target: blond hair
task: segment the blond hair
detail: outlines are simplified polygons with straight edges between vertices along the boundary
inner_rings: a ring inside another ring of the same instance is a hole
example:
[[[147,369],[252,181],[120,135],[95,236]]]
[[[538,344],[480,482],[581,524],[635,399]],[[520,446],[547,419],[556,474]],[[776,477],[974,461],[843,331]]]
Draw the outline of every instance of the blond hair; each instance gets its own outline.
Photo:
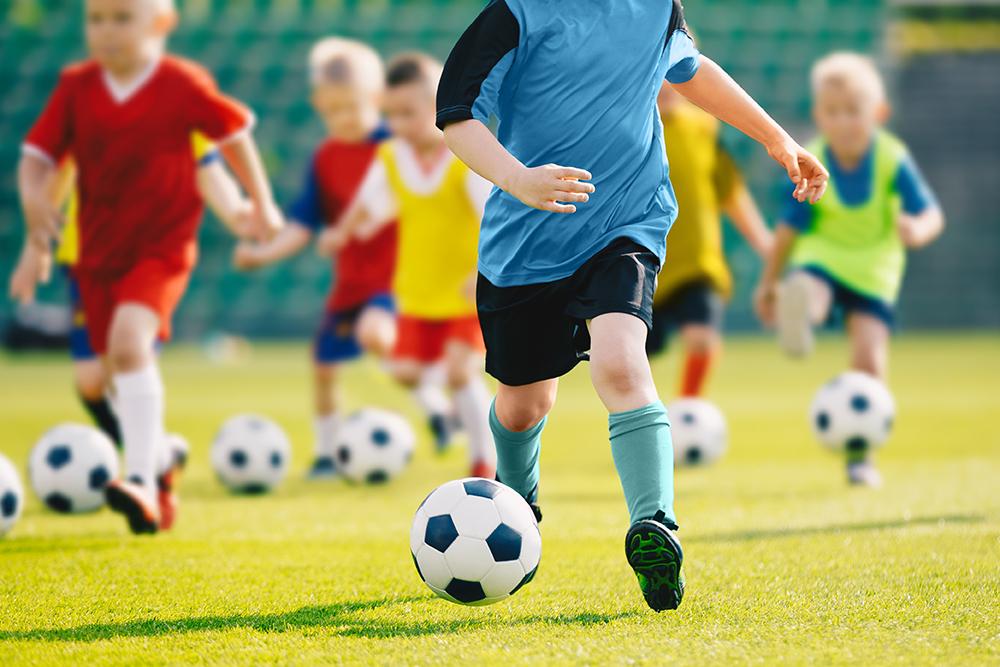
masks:
[[[373,92],[379,92],[384,86],[384,68],[381,59],[374,49],[359,41],[336,37],[328,37],[317,42],[311,49],[308,62],[310,83],[314,86],[325,84],[344,84],[363,88]]]
[[[814,95],[825,85],[834,84],[841,85],[866,95],[878,105],[886,101],[886,92],[883,80],[874,62],[870,57],[854,52],[841,51],[832,53],[818,60],[813,66],[811,73],[811,84]]]

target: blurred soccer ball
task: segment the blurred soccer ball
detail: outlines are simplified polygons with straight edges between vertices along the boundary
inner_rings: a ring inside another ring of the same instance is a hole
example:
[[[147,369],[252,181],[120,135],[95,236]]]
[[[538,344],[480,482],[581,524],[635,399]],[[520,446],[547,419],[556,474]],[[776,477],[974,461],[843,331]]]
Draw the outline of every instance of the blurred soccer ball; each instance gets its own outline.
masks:
[[[23,489],[20,478],[13,464],[4,456],[0,454],[0,538],[13,528],[20,516],[23,504]]]
[[[724,415],[715,405],[705,400],[696,398],[684,398],[676,401],[669,406],[668,411],[671,423],[671,433],[674,450],[675,464],[679,466],[697,466],[710,464],[720,458],[727,448],[728,438],[727,424]]]
[[[337,469],[350,481],[374,484],[384,483],[400,474],[412,458],[415,441],[415,435],[409,423],[400,415],[383,410],[368,408],[353,414],[346,420],[338,434],[335,452]]]
[[[836,451],[862,452],[881,446],[891,433],[895,414],[895,405],[892,395],[881,381],[865,373],[848,370],[821,387],[814,398],[810,411],[810,418],[814,434],[824,446]]]
[[[32,450],[29,461],[29,475],[31,486],[38,497],[52,510],[63,513],[77,513],[95,511],[104,505],[104,487],[118,475],[118,458],[113,442],[102,432],[89,426],[74,424],[63,424],[46,432]]]
[[[530,507],[521,496],[504,484],[480,478],[468,478],[448,482],[434,490],[418,508],[412,525],[410,539],[411,552],[420,577],[438,596],[455,603],[480,606],[494,603],[512,595],[534,578],[541,556],[541,539],[537,523]]]
[[[289,440],[280,426],[265,417],[254,415],[240,415],[231,418],[222,425],[213,442],[211,450],[211,462],[220,481],[232,491],[243,493],[264,493],[273,489],[281,483],[287,472],[291,451]]]

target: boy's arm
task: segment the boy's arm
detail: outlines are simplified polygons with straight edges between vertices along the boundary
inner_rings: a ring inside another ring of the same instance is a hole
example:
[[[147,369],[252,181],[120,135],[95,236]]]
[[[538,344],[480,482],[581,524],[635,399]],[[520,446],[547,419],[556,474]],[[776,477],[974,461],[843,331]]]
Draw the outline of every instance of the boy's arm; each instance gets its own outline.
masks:
[[[17,265],[10,278],[9,293],[11,298],[22,304],[34,302],[37,286],[48,281],[51,273],[52,255],[49,251],[40,249],[37,245],[31,243],[26,239]]]
[[[253,206],[244,196],[235,180],[218,159],[212,159],[199,165],[196,176],[197,187],[202,198],[212,211],[234,236],[241,238],[251,235],[253,220]]]
[[[900,164],[895,181],[895,185],[902,199],[902,210],[897,220],[897,227],[901,239],[907,247],[915,249],[923,247],[935,240],[944,230],[945,222],[944,215],[935,195],[911,156],[907,154]]]
[[[57,207],[53,201],[53,183],[57,173],[57,167],[53,162],[31,152],[24,151],[18,166],[18,185],[21,204],[27,227],[27,237],[26,242],[37,247],[42,252],[50,252],[52,242],[59,238],[62,219]]]
[[[792,226],[779,223],[775,231],[772,247],[766,258],[765,265],[759,282],[754,294],[754,306],[759,319],[766,325],[771,326],[774,321],[774,309],[777,293],[777,287],[787,262],[787,260],[799,232]]]
[[[723,204],[723,210],[734,226],[758,255],[762,258],[767,258],[773,245],[773,235],[768,228],[760,211],[751,193],[744,183],[740,180],[734,187],[730,195]]]
[[[284,223],[281,213],[274,201],[272,191],[255,142],[250,132],[243,132],[221,143],[219,150],[254,205],[255,234],[262,239],[273,237],[282,227]]]
[[[444,130],[445,140],[452,152],[475,172],[532,208],[558,213],[575,213],[576,207],[572,204],[586,202],[595,190],[594,184],[580,182],[592,179],[591,173],[582,169],[551,164],[535,167],[526,167],[505,149],[483,123],[475,119],[468,119],[448,124]]]
[[[817,158],[800,146],[718,65],[704,56],[700,56],[700,63],[694,76],[688,82],[673,84],[675,89],[692,102],[723,121],[735,127],[763,145],[771,157],[785,168],[789,177],[796,186],[793,195],[797,200],[814,203],[822,197],[827,185],[829,174]]]
[[[353,238],[368,239],[372,237],[383,227],[394,219],[397,214],[396,200],[389,183],[387,171],[381,159],[376,158],[369,167],[353,199],[333,226],[328,227],[318,236],[317,249],[320,255],[330,257],[337,253]]]
[[[897,227],[902,241],[908,248],[919,249],[933,242],[944,231],[945,221],[943,212],[938,206],[933,206],[916,215],[901,213],[897,221]]]
[[[306,247],[312,238],[312,232],[306,226],[294,223],[285,226],[272,238],[266,242],[258,243],[243,241],[238,245],[234,253],[233,262],[236,267],[241,270],[251,270],[283,260],[296,254]]]

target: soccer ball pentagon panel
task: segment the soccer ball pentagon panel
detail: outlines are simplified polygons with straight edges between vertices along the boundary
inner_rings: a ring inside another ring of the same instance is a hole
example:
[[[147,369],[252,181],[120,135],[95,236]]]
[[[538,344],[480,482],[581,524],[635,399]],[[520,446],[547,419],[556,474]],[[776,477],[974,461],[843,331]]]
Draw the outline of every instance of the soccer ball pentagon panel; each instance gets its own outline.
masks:
[[[810,411],[810,419],[814,434],[823,445],[835,451],[863,452],[881,446],[890,435],[895,417],[895,405],[892,395],[881,381],[865,373],[848,370],[821,387],[814,398]]]
[[[287,473],[291,451],[289,440],[281,427],[271,420],[261,416],[248,414],[233,417],[224,423],[214,439],[211,450],[212,465],[220,481],[232,491],[240,493],[264,493],[271,490],[281,483]]]
[[[339,472],[352,482],[375,484],[384,483],[400,474],[412,459],[415,442],[415,435],[409,423],[400,415],[380,409],[368,408],[352,414],[345,422],[338,433],[335,451],[335,463]]]
[[[29,460],[29,479],[34,492],[49,509],[62,513],[77,513],[95,511],[104,505],[104,487],[118,475],[118,458],[114,445],[104,433],[92,427],[78,424],[64,424],[47,431],[33,448]]]
[[[541,553],[541,539],[537,522],[527,502],[512,489],[495,481],[478,478],[466,478],[445,483],[433,491],[418,508],[412,524],[410,539],[411,553],[419,575],[429,588],[439,596],[454,603],[478,606],[492,604],[512,595],[533,579],[537,570]]]
[[[669,406],[668,412],[670,420],[675,462],[679,466],[696,466],[710,464],[722,456],[727,448],[728,435],[725,417],[717,407],[706,400],[695,398],[684,398],[676,401]]]
[[[23,505],[23,490],[19,476],[13,464],[4,456],[0,454],[0,538],[8,533],[14,526],[19,518]]]

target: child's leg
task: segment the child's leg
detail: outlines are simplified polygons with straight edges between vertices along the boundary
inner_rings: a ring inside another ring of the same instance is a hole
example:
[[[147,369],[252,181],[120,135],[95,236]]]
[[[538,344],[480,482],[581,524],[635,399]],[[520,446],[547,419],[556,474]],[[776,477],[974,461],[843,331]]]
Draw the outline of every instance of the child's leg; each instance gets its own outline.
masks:
[[[539,458],[542,434],[547,416],[555,402],[558,385],[557,378],[526,385],[510,386],[500,383],[489,417],[489,422],[496,448],[497,460],[497,476],[499,480],[533,503],[539,480]]]
[[[357,321],[355,335],[362,349],[384,359],[390,355],[396,344],[397,335],[396,318],[389,310],[376,306],[365,307]]]
[[[866,313],[854,312],[847,317],[847,328],[851,349],[851,368],[867,373],[883,381],[887,379],[889,343],[891,333],[889,327],[882,319]]]
[[[121,448],[121,434],[118,419],[107,396],[107,375],[103,364],[98,357],[83,359],[75,359],[73,364],[76,390],[83,406],[99,429],[105,433],[117,447]]]
[[[469,452],[473,476],[492,477],[495,473],[496,455],[489,424],[490,395],[483,380],[481,369],[482,363],[480,353],[461,341],[451,340],[445,346],[445,361],[448,384],[453,393],[456,411],[468,434],[469,440]]]
[[[717,329],[709,325],[701,324],[687,324],[682,327],[681,332],[685,356],[679,395],[685,397],[694,397],[701,396],[714,359],[718,356],[721,345],[721,337]]]
[[[646,325],[635,316],[619,313],[610,313],[593,318],[590,326],[591,340],[591,375],[595,389],[609,411],[609,424],[612,453],[625,495],[632,523],[658,516],[667,524],[674,524],[673,493],[673,453],[669,422],[666,410],[658,396],[645,352]]]
[[[321,460],[332,464],[335,452],[337,434],[340,426],[341,418],[338,412],[339,394],[337,384],[338,364],[317,361],[314,366],[315,424],[315,454],[317,462]]]
[[[814,343],[813,328],[825,321],[832,305],[833,294],[829,285],[819,277],[803,270],[797,270],[790,273],[782,282],[779,289],[777,307],[777,327],[780,346],[791,357],[803,357],[810,353]]]

